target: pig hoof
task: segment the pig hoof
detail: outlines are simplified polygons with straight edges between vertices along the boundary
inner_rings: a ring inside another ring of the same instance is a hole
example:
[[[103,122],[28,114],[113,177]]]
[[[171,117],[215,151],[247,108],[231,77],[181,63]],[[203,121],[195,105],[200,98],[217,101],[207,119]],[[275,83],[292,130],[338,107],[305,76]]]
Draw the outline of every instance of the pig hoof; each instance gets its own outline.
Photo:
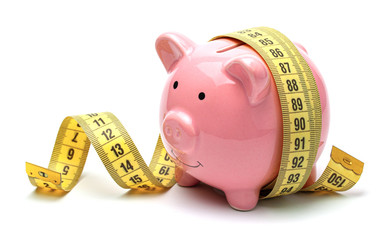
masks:
[[[236,190],[232,191],[225,191],[227,200],[231,207],[237,210],[242,211],[248,211],[254,209],[257,204],[259,197],[259,191],[255,190]]]
[[[185,179],[183,180],[177,181],[178,185],[182,187],[191,187],[196,185],[200,182],[199,181],[195,179],[193,180],[189,180]]]
[[[177,182],[179,186],[186,187],[190,187],[195,185],[199,183],[199,182],[200,181],[193,177],[182,169],[178,167],[177,167],[175,171],[175,176],[176,182]]]

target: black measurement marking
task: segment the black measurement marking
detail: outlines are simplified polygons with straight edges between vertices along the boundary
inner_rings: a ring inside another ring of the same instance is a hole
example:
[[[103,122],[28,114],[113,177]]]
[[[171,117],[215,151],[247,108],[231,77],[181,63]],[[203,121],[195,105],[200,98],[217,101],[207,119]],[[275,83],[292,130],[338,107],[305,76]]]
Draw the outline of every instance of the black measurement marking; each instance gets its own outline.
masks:
[[[98,127],[100,127],[102,123],[104,126],[105,123],[102,118],[100,118],[98,119],[93,121],[93,123],[97,124]]]
[[[283,62],[285,63],[279,63],[279,65],[281,69],[282,72],[286,74],[287,73],[291,73],[291,71],[290,66],[288,62]]]
[[[111,151],[113,151],[116,157],[120,157],[119,156],[124,154],[124,151],[119,143],[115,144],[113,147],[112,145]]]
[[[295,174],[291,174],[289,175],[287,183],[294,183],[298,182],[300,175],[299,173]]]
[[[125,164],[123,163],[121,163],[120,167],[123,168],[126,173],[128,173],[129,168],[131,170],[133,170],[133,167],[129,160],[126,160]]]
[[[300,98],[294,99],[296,98],[292,98],[291,101],[292,105],[292,109],[295,111],[304,109],[303,108],[303,106],[302,99]]]
[[[76,139],[79,133],[77,132],[75,132],[75,135],[73,139],[72,138],[72,142],[73,142],[77,143],[78,141]]]
[[[129,179],[131,181],[135,184],[142,182],[142,180],[138,175],[137,173],[136,175],[135,175]]]
[[[290,167],[295,168],[302,168],[303,166],[302,164],[304,160],[304,156],[299,156],[301,157],[294,157],[292,161],[292,166]]]
[[[289,80],[290,79],[286,80],[288,90],[291,92],[294,91],[298,91],[299,89],[298,84],[297,86],[297,81],[295,79]]]
[[[68,166],[64,166],[63,171],[62,175],[63,173],[63,175],[67,175],[70,167]]]
[[[106,140],[110,140],[116,136],[112,134],[112,130],[109,128],[107,129],[100,134],[104,136],[105,136]]]
[[[294,120],[295,130],[297,131],[301,130],[305,130],[306,126],[305,118],[303,117],[299,118],[295,118]]]
[[[336,173],[332,173],[330,177],[328,178],[327,182],[333,185],[333,186],[342,187],[343,185],[346,181],[346,179],[342,177],[337,175]]]
[[[162,166],[159,171],[160,176],[161,175],[166,175],[164,176],[169,175],[169,173],[170,167],[164,166]]]
[[[304,149],[305,145],[305,137],[301,137],[303,138],[296,138],[294,143],[295,147],[294,148],[295,150]]]
[[[74,150],[73,148],[70,148],[68,152],[67,158],[68,160],[72,160],[74,156],[75,151]]]

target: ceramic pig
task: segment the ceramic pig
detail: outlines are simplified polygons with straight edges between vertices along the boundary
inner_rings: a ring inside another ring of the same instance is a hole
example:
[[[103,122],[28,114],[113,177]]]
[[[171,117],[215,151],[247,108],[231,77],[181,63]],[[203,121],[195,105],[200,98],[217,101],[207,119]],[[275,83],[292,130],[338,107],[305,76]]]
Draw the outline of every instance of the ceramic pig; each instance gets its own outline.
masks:
[[[160,110],[160,123],[162,140],[167,151],[176,164],[176,180],[180,186],[192,186],[201,181],[224,192],[228,202],[233,208],[240,210],[251,210],[257,205],[260,189],[275,179],[279,171],[283,137],[282,126],[282,113],[275,83],[268,68],[260,56],[249,45],[242,45],[236,40],[224,38],[198,45],[183,35],[175,33],[164,33],[156,40],[156,50],[169,76],[162,95]],[[306,51],[300,44],[295,44],[311,68],[319,90],[322,112],[322,125],[321,138],[317,158],[320,156],[326,142],[329,122],[329,110],[327,92],[320,73],[308,56]],[[306,185],[310,185],[316,180],[316,171],[314,167]]]

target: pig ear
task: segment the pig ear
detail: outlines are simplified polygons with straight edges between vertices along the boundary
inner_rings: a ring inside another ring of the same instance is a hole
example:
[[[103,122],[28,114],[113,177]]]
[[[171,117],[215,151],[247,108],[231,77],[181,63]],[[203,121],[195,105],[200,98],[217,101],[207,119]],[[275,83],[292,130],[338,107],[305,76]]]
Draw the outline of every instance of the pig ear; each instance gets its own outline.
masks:
[[[180,34],[176,33],[164,33],[157,38],[156,43],[156,50],[164,66],[168,73],[172,72],[176,65],[184,56],[189,55],[192,51],[195,45],[191,40],[184,36]]]
[[[308,53],[304,46],[296,42],[293,42],[293,43],[298,49],[298,50],[302,49],[300,50],[304,51],[307,55]]]
[[[227,74],[233,79],[238,80],[242,83],[251,105],[255,106],[262,102],[265,98],[265,97],[269,92],[271,75],[266,64],[262,60],[257,57],[250,55],[243,55],[232,59],[226,63],[224,68]]]

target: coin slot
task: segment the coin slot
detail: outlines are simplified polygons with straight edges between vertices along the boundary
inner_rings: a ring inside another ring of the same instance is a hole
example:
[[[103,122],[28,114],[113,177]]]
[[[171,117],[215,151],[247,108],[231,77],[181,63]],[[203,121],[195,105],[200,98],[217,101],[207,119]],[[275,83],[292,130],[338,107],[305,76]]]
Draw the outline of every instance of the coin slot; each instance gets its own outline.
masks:
[[[238,42],[220,49],[215,52],[217,53],[221,53],[231,50],[240,46],[245,45],[246,44],[242,42]]]

